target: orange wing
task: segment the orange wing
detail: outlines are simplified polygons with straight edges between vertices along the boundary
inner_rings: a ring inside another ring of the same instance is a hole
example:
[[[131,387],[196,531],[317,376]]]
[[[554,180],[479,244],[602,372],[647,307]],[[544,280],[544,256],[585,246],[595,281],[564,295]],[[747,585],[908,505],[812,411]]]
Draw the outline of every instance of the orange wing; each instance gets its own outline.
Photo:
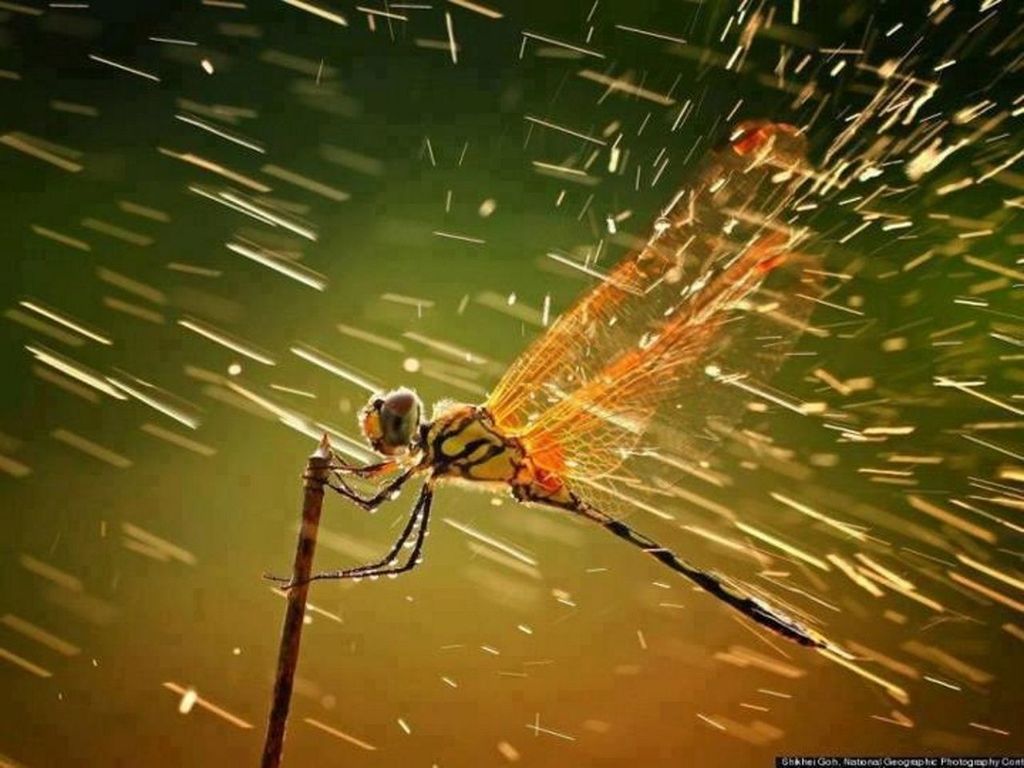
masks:
[[[755,376],[776,366],[810,310],[809,286],[795,287],[805,276],[802,266],[806,258],[795,253],[802,234],[789,223],[796,195],[808,178],[802,138],[789,126],[760,123],[741,125],[732,144],[709,159],[692,188],[683,190],[659,220],[653,236],[641,251],[624,259],[599,286],[583,297],[512,366],[486,403],[499,425],[524,440],[537,462],[568,477],[597,478],[613,472],[639,445],[660,411],[677,438],[693,437],[714,411],[702,386],[711,382],[706,369]],[[736,399],[715,393],[718,404]]]

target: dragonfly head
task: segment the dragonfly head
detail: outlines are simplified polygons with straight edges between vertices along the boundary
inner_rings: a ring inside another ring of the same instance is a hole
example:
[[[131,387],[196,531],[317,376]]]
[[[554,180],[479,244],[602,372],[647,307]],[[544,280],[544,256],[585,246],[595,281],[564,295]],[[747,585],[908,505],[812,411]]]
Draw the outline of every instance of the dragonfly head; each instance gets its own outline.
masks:
[[[360,413],[360,427],[365,437],[375,451],[386,456],[402,455],[409,452],[414,446],[419,436],[423,409],[421,400],[413,390],[400,388],[395,390],[374,395]]]

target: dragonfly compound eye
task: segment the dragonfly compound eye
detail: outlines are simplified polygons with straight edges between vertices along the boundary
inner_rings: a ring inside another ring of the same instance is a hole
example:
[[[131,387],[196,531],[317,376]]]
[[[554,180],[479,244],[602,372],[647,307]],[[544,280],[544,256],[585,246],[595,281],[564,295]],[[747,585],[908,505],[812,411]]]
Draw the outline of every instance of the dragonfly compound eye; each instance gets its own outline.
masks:
[[[422,406],[418,397],[413,391],[402,388],[373,399],[364,410],[362,416],[362,428],[365,435],[377,451],[386,455],[392,455],[403,452],[409,448],[415,437],[420,424]]]

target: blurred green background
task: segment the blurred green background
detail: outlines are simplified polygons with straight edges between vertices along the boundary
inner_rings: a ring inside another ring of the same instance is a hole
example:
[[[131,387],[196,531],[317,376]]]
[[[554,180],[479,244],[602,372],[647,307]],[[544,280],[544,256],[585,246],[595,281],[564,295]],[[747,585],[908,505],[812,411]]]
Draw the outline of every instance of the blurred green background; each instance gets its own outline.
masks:
[[[727,2],[500,3],[501,20],[444,2],[373,7],[407,21],[338,4],[348,29],[282,3],[101,3],[68,8],[0,2],[0,126],[82,166],[74,173],[0,146],[0,236],[7,264],[0,289],[5,310],[0,436],[3,537],[0,649],[34,665],[0,663],[0,763],[31,766],[256,765],[284,605],[259,575],[286,571],[292,557],[304,462],[315,442],[241,400],[226,380],[356,437],[355,414],[367,393],[288,352],[305,342],[383,386],[414,385],[424,398],[477,401],[536,333],[545,299],[555,315],[593,281],[546,258],[548,251],[582,258],[604,240],[601,268],[626,252],[626,238],[609,237],[604,218],[625,212],[618,229],[640,239],[702,155],[738,120],[765,117],[809,126],[813,155],[819,158],[873,87],[860,71],[834,76],[827,48],[862,47],[874,64],[913,51],[924,69],[956,56],[928,110],[950,112],[989,97],[1003,105],[1017,97],[1005,68],[1020,46],[991,51],[1021,20],[1005,2],[992,27],[971,31],[983,14],[974,6],[937,25],[921,3],[806,3],[796,27],[790,2],[759,7],[776,22],[759,34],[740,73],[722,68],[755,8]],[[971,268],[949,222],[927,217],[948,203],[932,190],[966,174],[980,155],[964,153],[887,201],[915,221],[914,238],[878,231],[839,245],[845,214],[823,209],[815,248],[851,279],[834,300],[863,313],[814,316],[834,334],[800,345],[816,357],[795,359],[780,373],[779,388],[827,401],[860,427],[913,424],[916,431],[881,444],[852,441],[817,420],[774,409],[753,419],[786,456],[731,443],[712,459],[726,486],[664,472],[661,478],[813,553],[865,551],[952,607],[940,615],[890,592],[876,600],[833,569],[825,576],[772,550],[772,569],[833,607],[787,594],[841,642],[853,641],[911,665],[915,674],[864,664],[912,694],[906,707],[869,682],[797,646],[775,650],[717,605],[612,538],[573,520],[457,488],[440,489],[424,566],[397,581],[317,585],[304,641],[285,761],[287,765],[768,765],[776,753],[980,753],[1021,751],[1020,633],[1014,609],[950,587],[943,569],[900,549],[965,551],[1010,573],[1020,566],[1019,531],[973,517],[999,534],[989,547],[910,509],[907,493],[938,500],[981,492],[971,479],[1014,477],[1013,416],[959,392],[933,387],[933,373],[985,378],[987,394],[1012,402],[1020,371],[994,332],[1018,338],[1017,278],[983,291],[986,307],[954,302],[994,275]],[[736,536],[720,516],[678,494],[660,499],[675,523],[634,511],[633,522],[695,561],[756,581],[760,563],[681,528],[685,524]],[[387,550],[413,494],[370,516],[328,497],[317,565],[336,568]],[[203,423],[194,432],[139,403],[57,385],[24,348],[41,344],[106,375],[142,378]],[[316,242],[259,223],[188,190],[240,186],[157,150],[199,155],[273,188],[264,196],[316,229]],[[956,215],[998,227],[969,252],[1009,266],[1020,243],[1007,183],[956,199]],[[532,160],[583,167],[595,145],[528,123],[529,115],[596,136],[617,120],[627,154],[622,172],[608,174],[606,150],[592,165],[593,184],[536,173]],[[238,235],[280,250],[327,278],[319,293],[226,250]],[[23,323],[25,299],[57,309],[114,341],[71,344]],[[770,84],[781,46],[791,52],[790,71],[805,53],[822,92],[805,104]],[[772,500],[775,491],[876,532],[880,541],[858,546]],[[265,366],[201,338],[176,323],[190,316],[259,347],[277,363]],[[444,520],[484,532],[530,554],[538,567],[515,567]],[[672,97],[673,107],[613,92],[577,74],[586,68]],[[891,485],[863,472],[895,454],[930,455]],[[198,706],[185,716],[169,683],[189,689],[253,727],[240,727]],[[348,193],[337,202],[264,172],[268,163]],[[1010,421],[993,439],[1012,453],[988,450],[961,437],[965,424]],[[130,461],[117,467],[68,445],[59,429],[84,437]],[[872,377],[873,385],[842,397],[810,374],[820,366],[844,380]],[[174,118],[184,113],[262,146],[264,155]],[[1012,152],[1021,142],[1010,120],[977,153]],[[524,29],[603,52],[599,59],[521,36]],[[474,364],[425,345],[421,338],[445,341],[488,359]],[[376,746],[367,752],[305,722],[307,717]],[[198,453],[158,438],[147,423],[199,442]],[[159,75],[158,83],[96,62],[90,53]],[[978,677],[920,648],[938,648],[986,674]],[[621,29],[622,25],[687,38],[684,46]],[[89,243],[87,252],[38,234],[40,228]],[[96,229],[96,220],[145,237],[132,242]],[[389,340],[385,346],[339,332],[339,323]],[[459,63],[450,58],[445,12],[451,15]],[[937,255],[910,271],[904,267],[931,248]],[[485,241],[477,244],[435,235],[439,230]],[[651,186],[664,152],[671,162]],[[752,652],[784,664],[748,662]],[[672,130],[687,99],[690,115]]]

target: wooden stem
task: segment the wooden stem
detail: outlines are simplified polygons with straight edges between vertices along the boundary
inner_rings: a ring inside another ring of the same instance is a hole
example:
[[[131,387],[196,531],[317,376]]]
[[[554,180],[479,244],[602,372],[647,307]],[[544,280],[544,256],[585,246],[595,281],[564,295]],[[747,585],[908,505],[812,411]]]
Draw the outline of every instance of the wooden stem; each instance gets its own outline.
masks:
[[[313,558],[330,458],[330,447],[326,434],[315,453],[309,458],[304,478],[304,492],[302,519],[294,562],[292,581],[299,585],[288,590],[286,611],[283,623],[273,695],[261,764],[261,768],[280,768],[295,673],[297,665]]]

